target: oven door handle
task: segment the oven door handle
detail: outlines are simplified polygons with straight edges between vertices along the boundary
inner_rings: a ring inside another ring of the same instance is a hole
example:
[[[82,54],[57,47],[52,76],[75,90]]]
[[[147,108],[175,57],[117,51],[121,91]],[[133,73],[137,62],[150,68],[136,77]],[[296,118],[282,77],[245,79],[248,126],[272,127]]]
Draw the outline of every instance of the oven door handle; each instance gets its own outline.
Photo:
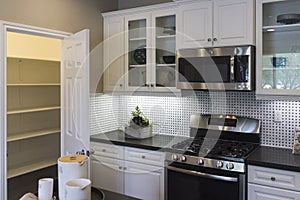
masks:
[[[217,175],[209,174],[201,172],[191,170],[187,170],[175,167],[169,166],[165,167],[170,170],[182,173],[193,175],[199,176],[205,178],[213,179],[218,180],[229,182],[238,182],[238,178],[234,177],[230,177]]]

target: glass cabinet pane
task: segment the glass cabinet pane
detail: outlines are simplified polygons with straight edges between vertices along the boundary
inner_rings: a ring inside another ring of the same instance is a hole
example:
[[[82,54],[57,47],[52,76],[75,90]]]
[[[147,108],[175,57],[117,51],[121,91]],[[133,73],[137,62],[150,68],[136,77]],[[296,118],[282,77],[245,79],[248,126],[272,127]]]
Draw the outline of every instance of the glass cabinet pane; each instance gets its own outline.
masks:
[[[156,28],[155,35],[155,42],[156,50],[155,48],[156,70],[155,74],[156,80],[156,87],[175,87],[175,57],[176,45],[175,47],[176,41],[176,28],[175,23],[176,25],[175,19],[176,19],[175,15],[171,15],[167,16],[155,17],[155,24]]]
[[[141,19],[139,20],[133,20],[128,22],[128,41],[128,66],[128,85],[131,86],[145,86],[146,84],[146,64],[147,53],[146,46],[147,42],[146,25],[146,19]]]
[[[300,90],[300,16],[300,1],[293,0],[289,1],[283,1],[267,3],[263,4],[263,10],[262,45],[262,89],[286,89],[288,90],[293,89]]]

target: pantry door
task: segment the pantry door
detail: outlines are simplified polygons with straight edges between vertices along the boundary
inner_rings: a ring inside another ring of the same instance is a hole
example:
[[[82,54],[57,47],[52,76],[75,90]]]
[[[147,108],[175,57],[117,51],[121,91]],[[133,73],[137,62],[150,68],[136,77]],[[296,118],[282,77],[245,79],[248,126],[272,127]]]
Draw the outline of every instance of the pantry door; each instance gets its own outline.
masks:
[[[89,126],[89,54],[89,30],[85,29],[62,40],[62,54],[61,67],[62,71],[61,90],[61,132],[62,130],[61,139],[61,156],[78,153],[82,151],[85,153],[89,150],[90,144],[89,137],[90,139]]]

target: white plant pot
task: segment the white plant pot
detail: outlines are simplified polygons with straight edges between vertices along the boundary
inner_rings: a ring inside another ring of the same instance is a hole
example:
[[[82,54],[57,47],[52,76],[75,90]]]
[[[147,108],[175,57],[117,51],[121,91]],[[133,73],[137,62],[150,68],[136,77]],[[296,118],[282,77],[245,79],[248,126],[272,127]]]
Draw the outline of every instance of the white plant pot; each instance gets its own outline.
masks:
[[[125,128],[125,136],[126,138],[137,139],[143,139],[148,138],[153,136],[152,125],[150,125],[146,127],[141,127],[131,123],[131,125],[126,127]]]

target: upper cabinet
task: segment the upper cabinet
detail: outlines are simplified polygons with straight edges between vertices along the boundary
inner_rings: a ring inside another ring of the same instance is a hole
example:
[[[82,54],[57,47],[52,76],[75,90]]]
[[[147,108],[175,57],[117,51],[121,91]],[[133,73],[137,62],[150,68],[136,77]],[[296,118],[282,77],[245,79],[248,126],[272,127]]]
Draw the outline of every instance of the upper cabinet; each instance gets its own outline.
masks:
[[[299,80],[300,72],[300,11],[299,13],[300,4],[300,0],[287,0],[283,1],[273,0],[257,0],[257,16],[256,20],[257,30],[257,61],[256,65],[257,71],[257,83],[256,87],[257,95],[263,98],[286,96],[287,95],[300,95],[300,78]]]
[[[175,62],[176,40],[176,13],[175,4],[171,3],[165,4],[116,12],[104,14],[104,66],[105,70],[104,75],[104,91],[108,92],[115,91],[148,91],[163,92],[176,91],[175,86]]]
[[[124,17],[117,15],[105,17],[104,24],[104,37],[103,48],[104,58],[103,62],[104,66],[104,92],[116,90],[117,91],[122,91],[125,86],[125,80],[122,78],[124,73],[124,37],[125,39],[124,32]]]
[[[203,47],[214,46],[244,45],[255,44],[254,23],[254,0],[214,0],[212,1],[196,1],[192,3],[185,3],[179,6],[178,13],[178,48],[191,48],[203,46]]]

